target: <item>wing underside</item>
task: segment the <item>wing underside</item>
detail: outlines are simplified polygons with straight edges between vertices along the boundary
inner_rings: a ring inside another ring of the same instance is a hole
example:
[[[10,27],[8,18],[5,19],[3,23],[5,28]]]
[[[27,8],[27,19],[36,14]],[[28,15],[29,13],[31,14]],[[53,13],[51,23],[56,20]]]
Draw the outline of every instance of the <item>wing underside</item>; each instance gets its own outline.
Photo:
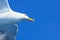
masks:
[[[14,40],[16,35],[17,29],[17,25],[13,25],[15,24],[12,25],[0,26],[0,40]]]

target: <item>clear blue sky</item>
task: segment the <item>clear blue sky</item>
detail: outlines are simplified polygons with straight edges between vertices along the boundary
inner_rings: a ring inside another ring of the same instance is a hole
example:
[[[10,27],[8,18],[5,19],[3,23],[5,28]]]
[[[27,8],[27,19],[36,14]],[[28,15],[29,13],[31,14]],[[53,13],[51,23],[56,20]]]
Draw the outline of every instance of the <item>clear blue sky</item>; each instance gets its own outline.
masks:
[[[26,20],[18,23],[19,27],[19,31],[18,31],[16,40],[60,40],[60,1],[58,0],[9,0],[10,5],[13,10],[19,12],[25,13],[31,17],[35,19],[35,22],[31,22]]]

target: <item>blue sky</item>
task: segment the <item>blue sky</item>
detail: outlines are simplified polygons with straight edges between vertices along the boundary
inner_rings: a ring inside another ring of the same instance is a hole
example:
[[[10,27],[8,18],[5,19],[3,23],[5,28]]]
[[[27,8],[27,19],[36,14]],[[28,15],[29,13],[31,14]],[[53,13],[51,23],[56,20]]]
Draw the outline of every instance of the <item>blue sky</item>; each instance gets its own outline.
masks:
[[[35,19],[35,22],[31,22],[26,20],[21,22],[17,23],[19,26],[19,31],[18,31],[16,40],[60,40],[60,1],[58,0],[9,0],[9,3],[11,7],[14,11],[25,13],[31,17]]]

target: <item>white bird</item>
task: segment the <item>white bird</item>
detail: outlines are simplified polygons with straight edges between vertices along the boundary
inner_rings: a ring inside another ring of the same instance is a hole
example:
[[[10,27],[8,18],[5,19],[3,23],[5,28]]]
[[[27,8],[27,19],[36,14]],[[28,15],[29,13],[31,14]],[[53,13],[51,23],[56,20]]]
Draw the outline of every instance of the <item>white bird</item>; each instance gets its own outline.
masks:
[[[16,23],[22,21],[20,20],[26,19],[32,21],[34,21],[34,19],[30,18],[25,14],[13,11],[10,7],[8,3],[8,0],[0,0],[0,40],[15,40],[16,32],[17,32],[17,28],[18,24],[17,26]]]

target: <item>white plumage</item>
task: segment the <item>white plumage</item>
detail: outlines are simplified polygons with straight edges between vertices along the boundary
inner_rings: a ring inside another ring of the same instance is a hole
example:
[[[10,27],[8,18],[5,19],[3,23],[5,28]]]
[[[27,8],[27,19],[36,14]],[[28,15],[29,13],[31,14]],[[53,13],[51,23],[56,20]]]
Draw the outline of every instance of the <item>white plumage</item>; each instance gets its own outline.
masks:
[[[29,20],[34,21],[33,19],[28,17],[26,14],[15,12],[12,10],[11,9],[8,3],[8,0],[0,0],[0,40],[14,40],[15,36],[16,36],[17,28],[16,22],[20,22],[18,21],[25,19]]]

